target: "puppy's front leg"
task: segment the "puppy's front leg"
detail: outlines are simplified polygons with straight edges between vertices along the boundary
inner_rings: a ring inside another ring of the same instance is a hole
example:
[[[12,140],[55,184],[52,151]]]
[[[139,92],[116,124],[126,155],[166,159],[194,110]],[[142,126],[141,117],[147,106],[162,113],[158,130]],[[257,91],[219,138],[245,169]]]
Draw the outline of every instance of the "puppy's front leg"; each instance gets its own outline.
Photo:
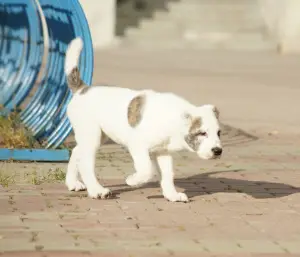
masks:
[[[150,158],[149,153],[147,149],[143,149],[136,148],[132,149],[129,149],[129,150],[134,162],[134,166],[136,171],[135,173],[127,177],[126,181],[127,185],[132,186],[138,186],[146,183],[150,181],[153,176],[154,172],[154,169],[153,164]]]
[[[174,183],[173,162],[172,156],[168,154],[163,154],[165,155],[158,155],[157,158],[157,162],[161,171],[161,185],[164,197],[170,201],[175,202],[187,202],[189,201],[187,195],[184,193],[177,192]]]

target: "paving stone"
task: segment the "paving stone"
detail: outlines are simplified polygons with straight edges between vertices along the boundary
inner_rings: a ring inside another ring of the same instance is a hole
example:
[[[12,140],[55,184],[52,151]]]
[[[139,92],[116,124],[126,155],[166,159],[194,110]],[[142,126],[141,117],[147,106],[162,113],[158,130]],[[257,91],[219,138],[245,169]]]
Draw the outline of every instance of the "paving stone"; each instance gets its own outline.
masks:
[[[279,246],[280,246],[287,252],[291,254],[296,254],[300,255],[300,249],[299,240],[295,241],[289,241],[281,240],[277,242]]]
[[[277,243],[267,240],[238,240],[237,242],[239,246],[243,248],[246,252],[253,253],[287,253],[287,252],[282,246],[277,244]]]
[[[208,240],[209,239],[205,240],[199,240],[199,244],[207,251],[213,253],[224,253],[228,254],[245,253],[245,250],[240,247],[235,240],[216,240],[212,239]]]

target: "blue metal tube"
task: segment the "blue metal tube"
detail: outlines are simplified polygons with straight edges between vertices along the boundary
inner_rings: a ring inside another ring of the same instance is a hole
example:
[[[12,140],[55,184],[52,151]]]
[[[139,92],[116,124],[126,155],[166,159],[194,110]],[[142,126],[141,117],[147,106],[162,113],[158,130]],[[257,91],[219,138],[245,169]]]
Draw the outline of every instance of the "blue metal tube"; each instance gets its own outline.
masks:
[[[90,85],[92,80],[93,66],[93,50],[91,37],[86,18],[80,5],[78,1],[67,0],[69,1],[60,0],[59,2],[62,7],[71,9],[72,16],[68,16],[69,20],[69,24],[73,24],[72,29],[77,38],[79,36],[84,40],[84,48],[81,57],[81,61],[79,67],[83,79],[87,85]],[[68,119],[65,117],[67,104],[71,98],[71,94],[69,90],[68,91],[65,101],[58,116],[61,121],[56,128],[51,134],[48,138],[48,143],[47,148],[53,147],[55,148],[59,146],[65,139],[68,136],[72,129]],[[72,11],[76,9],[76,12]]]
[[[18,106],[24,101],[35,84],[40,71],[44,52],[44,37],[49,36],[49,48],[47,61],[45,65],[45,73],[37,85],[37,89],[30,101],[21,114],[21,118],[24,123],[34,134],[37,140],[46,141],[45,148],[56,148],[61,145],[72,130],[70,123],[66,115],[67,106],[72,96],[68,88],[64,71],[65,53],[70,41],[77,37],[82,37],[84,44],[79,66],[83,81],[88,85],[92,83],[93,67],[93,46],[88,23],[78,0],[39,0],[43,14],[39,13],[35,0],[0,0],[0,12],[2,21],[0,27],[0,103],[10,110]],[[41,23],[41,14],[45,17],[48,29],[47,34],[43,31]]]
[[[40,69],[41,61],[41,57],[43,53],[42,48],[42,39],[39,24],[39,19],[37,15],[35,7],[31,1],[21,0],[8,0],[2,1],[1,10],[5,15],[3,33],[1,33],[1,55],[4,60],[1,65],[1,69],[3,72],[2,77],[1,94],[0,103],[9,110],[11,110],[20,105],[20,104],[28,94],[34,84]]]

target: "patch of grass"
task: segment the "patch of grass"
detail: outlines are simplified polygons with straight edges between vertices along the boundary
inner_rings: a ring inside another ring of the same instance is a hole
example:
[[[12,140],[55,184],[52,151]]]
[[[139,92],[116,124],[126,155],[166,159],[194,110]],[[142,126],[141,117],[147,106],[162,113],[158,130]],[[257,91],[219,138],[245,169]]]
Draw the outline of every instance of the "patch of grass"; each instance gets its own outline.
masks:
[[[41,184],[40,177],[39,179],[38,175],[36,171],[32,172],[31,174],[27,174],[28,176],[28,182],[34,185],[37,185]]]
[[[50,170],[47,176],[48,181],[49,180],[56,181],[64,181],[66,177],[66,173],[61,170],[60,168],[57,168],[53,170]]]
[[[16,148],[20,149],[29,148],[41,148],[40,144],[34,137],[30,131],[24,125],[21,121],[20,116],[20,111],[14,110],[6,116],[0,116],[0,148],[8,148],[12,149]],[[4,108],[0,107],[0,111]]]
[[[75,192],[72,194],[68,194],[67,197],[74,198],[74,197],[81,198],[86,198],[87,196],[87,194],[85,193],[79,192]]]
[[[49,199],[46,199],[46,207],[49,208],[53,208],[53,206]]]
[[[180,231],[186,231],[186,228],[183,226],[179,226],[178,229]]]
[[[13,196],[9,196],[8,204],[9,203],[11,205],[15,204],[15,202]]]
[[[80,235],[74,234],[71,236],[76,240],[78,240],[79,236]]]
[[[66,174],[59,168],[55,168],[57,169],[50,169],[48,173],[46,175],[40,176],[37,172],[36,170],[31,173],[27,174],[28,178],[28,182],[34,185],[39,185],[43,183],[61,182],[65,180]]]
[[[15,176],[14,176],[10,174],[5,173],[3,170],[0,170],[0,185],[2,185],[4,187],[8,187],[10,185],[15,184]]]
[[[38,233],[36,232],[31,232],[31,236],[29,240],[30,242],[34,242],[38,241]]]
[[[20,115],[21,110],[16,108],[7,115],[3,116],[0,115],[0,148],[19,149],[31,149],[35,148],[38,149],[44,148],[47,144],[47,140],[43,140],[39,141],[35,138],[30,130],[22,123]],[[57,148],[59,149],[66,149],[71,150],[72,147],[64,143]],[[0,112],[5,110],[0,104]]]
[[[40,245],[36,245],[35,248],[36,251],[42,251],[44,248],[44,246]]]

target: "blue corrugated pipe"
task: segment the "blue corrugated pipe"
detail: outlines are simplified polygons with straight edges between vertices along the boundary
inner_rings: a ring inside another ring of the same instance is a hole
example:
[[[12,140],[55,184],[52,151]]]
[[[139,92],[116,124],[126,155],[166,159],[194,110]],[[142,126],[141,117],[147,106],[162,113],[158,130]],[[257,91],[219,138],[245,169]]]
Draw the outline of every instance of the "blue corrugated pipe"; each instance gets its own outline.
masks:
[[[39,72],[41,64],[41,57],[43,54],[43,45],[42,36],[39,24],[39,18],[37,14],[35,6],[29,1],[23,0],[5,0],[0,2],[0,8],[1,25],[0,35],[1,41],[0,52],[1,56],[0,61],[0,104],[10,110],[19,105],[24,99],[26,97],[33,86]]]
[[[0,104],[10,111],[21,104],[32,90],[36,89],[34,94],[29,103],[21,113],[21,118],[24,123],[33,133],[37,140],[41,142],[46,142],[45,148],[56,148],[62,144],[72,129],[66,114],[66,107],[71,97],[71,93],[67,86],[64,70],[65,53],[68,45],[73,38],[80,37],[84,40],[84,46],[79,67],[84,81],[88,86],[92,83],[93,65],[93,52],[92,41],[88,24],[84,13],[78,0],[39,0],[39,3],[34,0],[0,0],[0,15],[1,19],[0,36]],[[50,46],[46,49],[48,53],[43,74],[40,74],[43,56],[45,54],[44,46]],[[46,22],[46,29],[42,25],[43,18]],[[37,82],[38,75],[42,76]],[[43,12],[38,12],[40,7]]]

